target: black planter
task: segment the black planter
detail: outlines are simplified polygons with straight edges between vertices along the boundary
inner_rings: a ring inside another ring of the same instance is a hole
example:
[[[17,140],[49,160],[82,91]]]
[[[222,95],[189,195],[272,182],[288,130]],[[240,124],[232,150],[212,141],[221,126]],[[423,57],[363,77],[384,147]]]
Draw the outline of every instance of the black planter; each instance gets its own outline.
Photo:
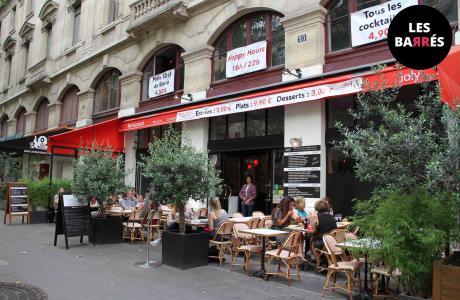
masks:
[[[30,224],[35,224],[48,223],[48,211],[30,211]]]
[[[412,296],[407,295],[403,294],[399,294],[398,297],[399,300],[426,300],[426,298],[424,298]]]
[[[185,234],[181,234],[176,231],[164,231],[162,235],[162,262],[163,264],[178,268],[183,270],[200,266],[204,266],[208,264],[208,259],[209,237],[207,233],[197,232],[188,232]]]
[[[105,218],[92,218],[90,224],[90,234],[89,241],[94,244],[122,243],[123,221],[121,217],[107,217]]]

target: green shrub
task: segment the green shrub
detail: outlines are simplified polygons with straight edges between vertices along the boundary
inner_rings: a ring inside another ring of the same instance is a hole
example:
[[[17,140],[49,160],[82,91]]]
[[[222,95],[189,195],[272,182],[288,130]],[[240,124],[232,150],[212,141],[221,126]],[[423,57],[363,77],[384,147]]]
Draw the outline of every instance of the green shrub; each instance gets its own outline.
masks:
[[[47,208],[53,205],[53,200],[54,196],[58,191],[60,187],[64,187],[65,192],[71,192],[71,180],[65,179],[61,179],[53,180],[50,187],[50,181],[48,177],[46,177],[37,181],[28,181],[27,184],[28,185],[29,201],[32,210],[36,210],[38,207]]]
[[[380,203],[373,213],[357,217],[354,222],[359,226],[364,234],[375,238],[381,241],[382,248],[372,253],[373,258],[384,262],[394,268],[401,270],[404,289],[412,295],[429,295],[432,279],[432,261],[439,259],[449,243],[449,239],[458,233],[458,225],[456,215],[459,206],[457,197],[453,194],[443,193],[432,194],[422,189],[409,192],[394,191],[385,196],[373,195],[372,202]]]

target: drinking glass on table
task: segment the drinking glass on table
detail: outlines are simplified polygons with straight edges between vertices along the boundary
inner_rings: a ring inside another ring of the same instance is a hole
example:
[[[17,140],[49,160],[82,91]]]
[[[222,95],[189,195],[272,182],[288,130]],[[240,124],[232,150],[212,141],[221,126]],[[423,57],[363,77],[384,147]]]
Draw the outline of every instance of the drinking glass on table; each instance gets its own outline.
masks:
[[[342,215],[340,214],[335,214],[335,218],[337,222],[341,222],[342,218]]]

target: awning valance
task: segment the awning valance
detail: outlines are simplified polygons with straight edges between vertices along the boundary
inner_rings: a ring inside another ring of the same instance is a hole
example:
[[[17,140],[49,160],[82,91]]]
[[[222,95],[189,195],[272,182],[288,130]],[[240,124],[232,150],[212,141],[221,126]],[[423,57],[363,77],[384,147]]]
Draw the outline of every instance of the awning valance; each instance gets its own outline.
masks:
[[[455,107],[460,104],[460,69],[459,65],[460,61],[460,45],[452,47],[448,55],[438,67],[439,78],[441,89],[441,95],[444,102],[448,103],[451,107]]]
[[[147,116],[135,117],[122,121],[120,125],[120,131],[124,132],[179,122],[199,119],[249,111],[293,104],[315,100],[319,100],[353,94],[375,87],[379,88],[384,81],[387,86],[397,84],[408,85],[436,79],[436,71],[432,69],[421,71],[404,68],[398,69],[395,65],[384,69],[377,73],[369,71],[363,73],[342,75],[329,78],[315,80],[294,84],[260,92],[254,92],[241,96],[229,99],[212,101],[181,107],[163,112],[157,113]]]
[[[38,154],[48,154],[47,150],[50,136],[71,130],[67,128],[56,128],[44,132],[26,136],[22,134],[17,134],[10,136],[0,138],[0,152],[12,152]]]
[[[48,152],[50,153],[64,155],[75,155],[77,150],[82,148],[89,149],[95,141],[99,145],[110,145],[114,152],[124,152],[124,134],[118,130],[120,123],[120,119],[111,119],[113,120],[106,121],[96,124],[74,130],[70,132],[56,135],[49,138],[48,145]]]

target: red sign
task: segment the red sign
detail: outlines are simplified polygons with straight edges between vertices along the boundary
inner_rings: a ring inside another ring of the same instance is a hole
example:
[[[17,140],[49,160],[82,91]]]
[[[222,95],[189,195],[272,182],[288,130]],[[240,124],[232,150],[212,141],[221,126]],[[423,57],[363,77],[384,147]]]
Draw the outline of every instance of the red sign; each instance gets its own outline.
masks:
[[[153,127],[162,125],[171,124],[176,122],[176,113],[174,112],[172,113],[167,113],[153,116],[143,117],[138,118],[122,122],[120,127],[120,131],[124,132],[125,131],[138,130],[140,129]]]

